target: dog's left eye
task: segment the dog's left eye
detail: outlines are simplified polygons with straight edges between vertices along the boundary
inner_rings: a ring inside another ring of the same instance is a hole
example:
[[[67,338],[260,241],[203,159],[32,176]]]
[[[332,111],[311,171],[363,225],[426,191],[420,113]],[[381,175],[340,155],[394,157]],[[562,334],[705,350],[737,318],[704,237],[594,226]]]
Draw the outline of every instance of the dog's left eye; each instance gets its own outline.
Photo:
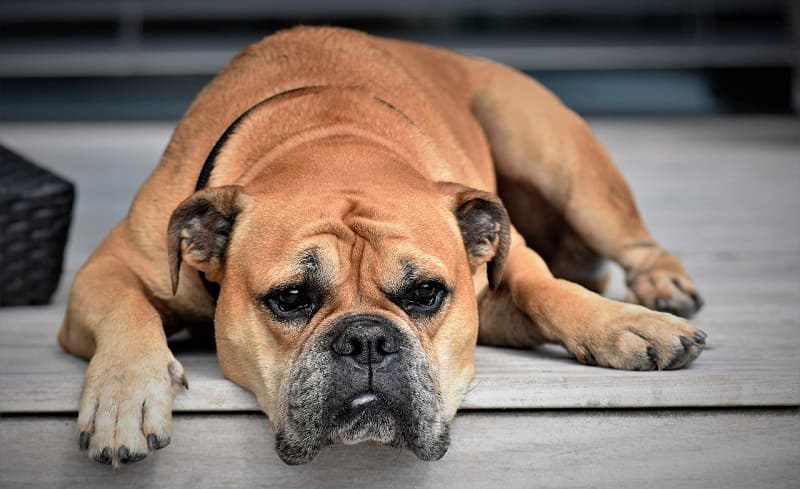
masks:
[[[310,316],[313,311],[314,305],[307,288],[303,286],[294,286],[281,289],[269,295],[265,299],[265,303],[273,313],[281,319],[290,320]]]
[[[445,288],[440,282],[430,280],[422,282],[418,284],[401,300],[399,305],[411,316],[424,315],[431,315],[439,310],[442,304],[446,294]]]

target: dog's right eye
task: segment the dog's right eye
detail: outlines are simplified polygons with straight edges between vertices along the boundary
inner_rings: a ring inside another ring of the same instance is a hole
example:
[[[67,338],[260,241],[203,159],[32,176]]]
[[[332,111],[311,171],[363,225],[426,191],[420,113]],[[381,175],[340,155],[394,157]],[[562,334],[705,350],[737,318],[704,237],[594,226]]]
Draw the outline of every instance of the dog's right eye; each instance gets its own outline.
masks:
[[[315,304],[306,286],[289,286],[276,291],[268,295],[263,301],[271,311],[281,320],[307,319],[311,317],[315,308]]]

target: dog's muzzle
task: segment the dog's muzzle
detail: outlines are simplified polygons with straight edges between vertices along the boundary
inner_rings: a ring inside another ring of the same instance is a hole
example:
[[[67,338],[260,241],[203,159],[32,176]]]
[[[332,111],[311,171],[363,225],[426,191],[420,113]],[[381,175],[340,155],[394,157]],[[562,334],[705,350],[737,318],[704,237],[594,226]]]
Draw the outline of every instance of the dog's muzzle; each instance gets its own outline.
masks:
[[[449,444],[448,425],[441,413],[439,394],[426,357],[417,339],[386,318],[376,315],[355,314],[341,318],[309,344],[295,363],[282,389],[281,411],[276,422],[278,455],[288,464],[301,464],[311,461],[323,446],[340,443],[351,444],[369,440],[398,447],[408,446],[419,458],[428,460],[442,458]]]

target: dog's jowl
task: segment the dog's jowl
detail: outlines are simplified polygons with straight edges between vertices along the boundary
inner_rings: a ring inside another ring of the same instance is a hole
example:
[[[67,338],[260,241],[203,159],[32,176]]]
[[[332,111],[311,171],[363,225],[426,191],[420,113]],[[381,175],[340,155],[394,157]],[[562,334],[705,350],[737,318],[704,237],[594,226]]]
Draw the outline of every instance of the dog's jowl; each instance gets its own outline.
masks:
[[[197,97],[177,127],[159,165],[139,191],[128,214],[93,254],[75,279],[59,341],[66,350],[90,360],[79,411],[79,444],[96,461],[117,466],[139,460],[170,442],[172,397],[188,384],[183,368],[167,347],[166,333],[192,325],[213,325],[221,369],[227,378],[252,391],[275,429],[277,453],[289,465],[310,462],[324,446],[370,440],[409,449],[423,460],[442,458],[450,442],[448,427],[473,377],[473,356],[477,342],[527,348],[549,341],[560,344],[581,363],[621,369],[655,370],[685,367],[702,352],[706,335],[684,320],[701,308],[701,299],[679,261],[653,241],[640,218],[627,185],[583,121],[534,80],[507,67],[433,48],[332,28],[296,28],[267,37],[239,54]],[[624,267],[629,291],[627,304],[603,298],[609,259]]]

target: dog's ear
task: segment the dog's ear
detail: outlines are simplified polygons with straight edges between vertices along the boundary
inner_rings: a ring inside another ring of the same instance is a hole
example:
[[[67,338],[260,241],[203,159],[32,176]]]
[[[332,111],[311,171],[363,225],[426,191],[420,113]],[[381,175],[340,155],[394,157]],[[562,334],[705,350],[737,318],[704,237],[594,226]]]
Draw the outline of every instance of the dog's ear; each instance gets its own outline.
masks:
[[[449,199],[449,205],[457,220],[470,264],[473,270],[486,262],[489,286],[493,290],[499,285],[510,246],[510,222],[506,209],[496,194],[479,190],[454,183],[440,183],[439,188]]]
[[[201,271],[212,281],[218,281],[229,239],[236,218],[241,210],[243,202],[241,186],[222,186],[200,190],[184,201],[175,209],[170,218],[167,234],[167,246],[173,295],[177,292],[181,262],[184,262]]]

